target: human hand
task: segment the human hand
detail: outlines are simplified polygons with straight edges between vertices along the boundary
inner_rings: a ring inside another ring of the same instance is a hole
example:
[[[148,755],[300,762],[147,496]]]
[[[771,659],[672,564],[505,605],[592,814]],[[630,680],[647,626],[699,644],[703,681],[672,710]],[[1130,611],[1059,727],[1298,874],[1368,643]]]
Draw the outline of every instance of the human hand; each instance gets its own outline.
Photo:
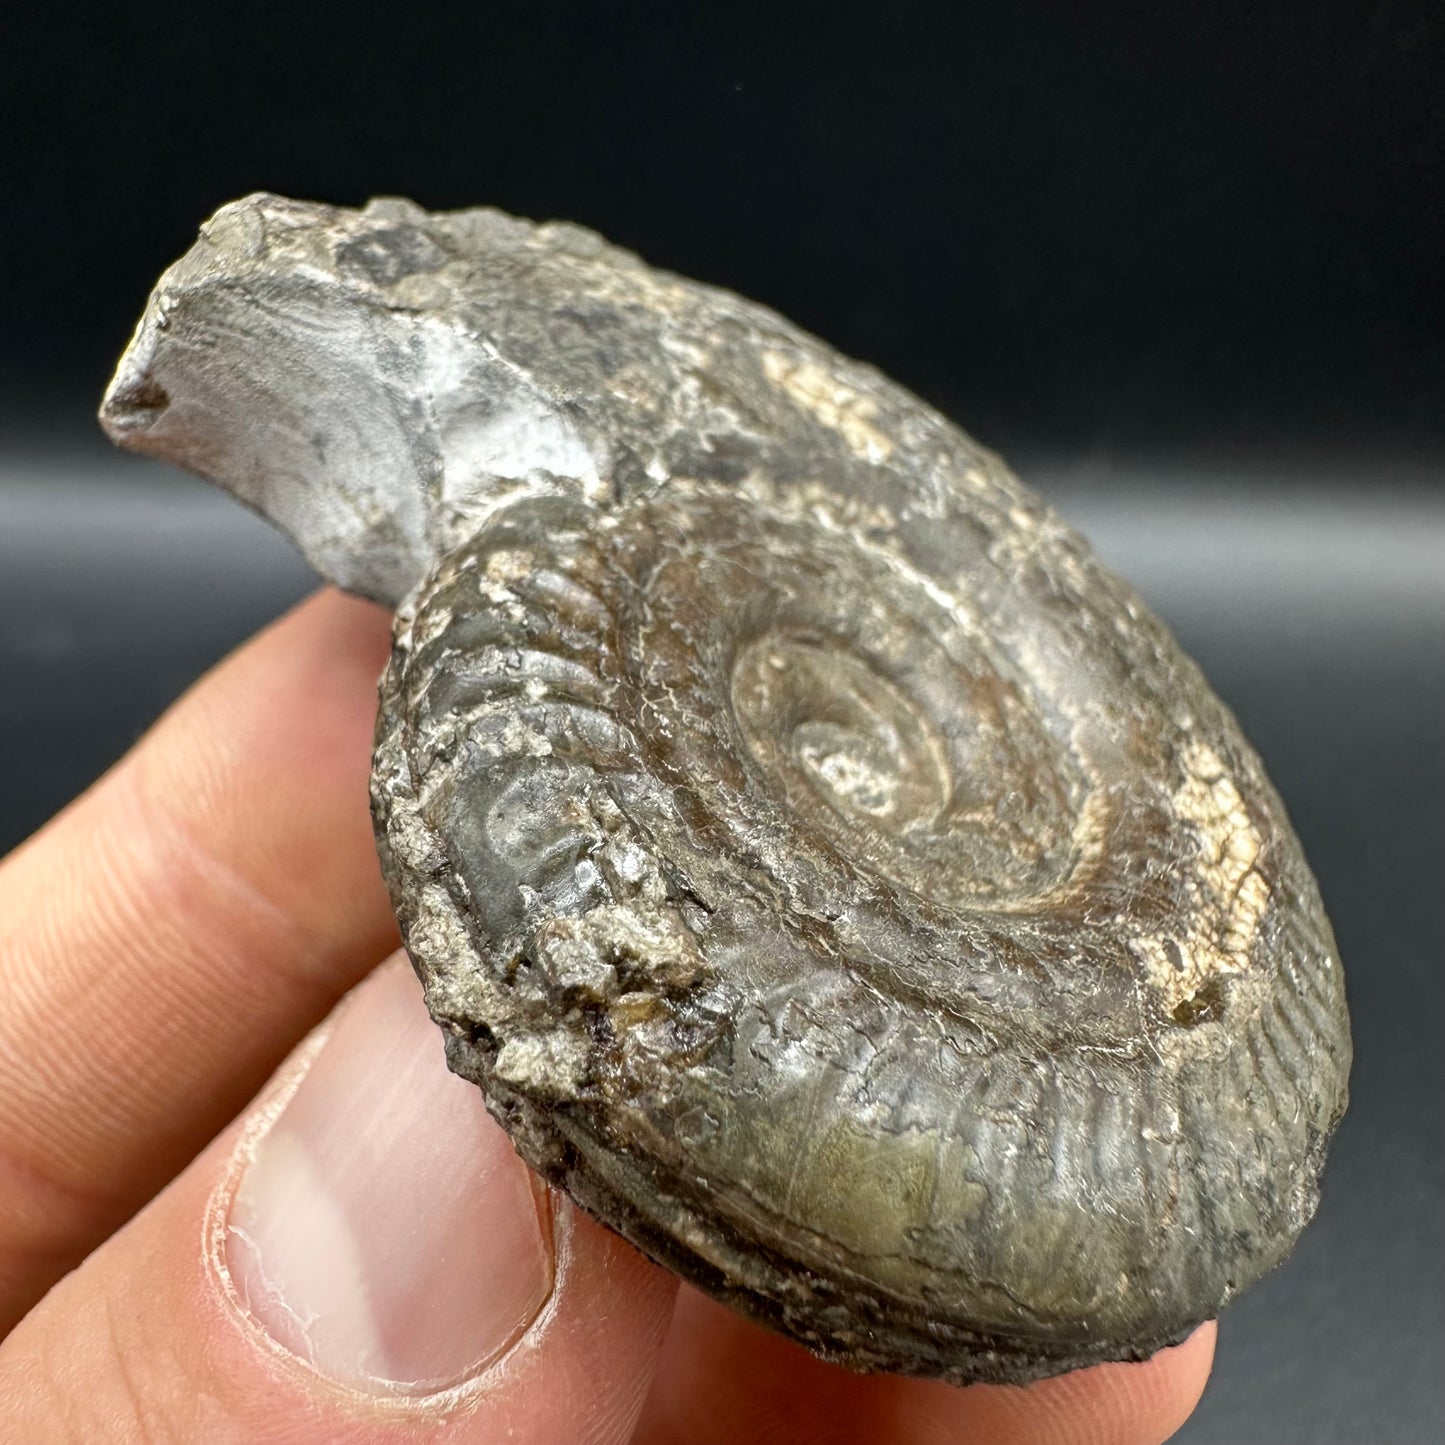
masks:
[[[302,605],[214,670],[107,776],[0,866],[0,1334],[0,1440],[20,1442],[337,1442],[693,1445],[922,1442],[1161,1442],[1189,1415],[1210,1369],[1213,1325],[1142,1365],[1105,1365],[1020,1390],[856,1376],[822,1363],[685,1288],[532,1179],[469,1085],[451,1077],[405,960],[391,959],[396,932],[373,850],[366,798],[376,681],[389,645],[383,611],[328,590]],[[356,990],[295,1048],[349,987]]]

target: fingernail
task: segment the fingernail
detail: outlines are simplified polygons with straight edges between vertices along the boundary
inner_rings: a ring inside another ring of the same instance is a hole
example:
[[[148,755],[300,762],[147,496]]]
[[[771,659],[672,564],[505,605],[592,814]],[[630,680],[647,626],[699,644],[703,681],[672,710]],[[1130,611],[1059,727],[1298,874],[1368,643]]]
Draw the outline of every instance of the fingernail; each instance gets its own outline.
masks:
[[[552,1250],[533,1179],[486,1112],[477,1089],[446,1071],[441,1034],[426,1015],[419,986],[403,960],[384,966],[341,1004],[328,1036],[283,1111],[253,1149],[230,1207],[225,1252],[232,1283],[246,1311],[273,1339],[321,1373],[351,1386],[385,1392],[428,1393],[466,1380],[515,1341],[542,1307],[552,1286]]]

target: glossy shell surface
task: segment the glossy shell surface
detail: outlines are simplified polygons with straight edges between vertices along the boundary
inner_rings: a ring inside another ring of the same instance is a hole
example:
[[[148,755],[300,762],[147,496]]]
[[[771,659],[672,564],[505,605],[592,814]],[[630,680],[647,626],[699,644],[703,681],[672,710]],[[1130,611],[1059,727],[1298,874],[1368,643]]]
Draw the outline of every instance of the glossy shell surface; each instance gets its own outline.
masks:
[[[1019,1381],[1176,1342],[1284,1257],[1314,1210],[1325,1147],[1345,1104],[1350,1045],[1339,962],[1314,883],[1277,797],[1231,716],[1136,596],[995,459],[902,389],[739,297],[658,273],[574,227],[533,227],[489,211],[434,217],[398,201],[351,213],[260,196],[228,209],[160,285],[106,403],[113,435],[211,474],[289,529],[327,576],[398,605],[395,650],[382,687],[373,795],[382,859],[407,942],[456,1071],[476,1081],[524,1158],[596,1216],[709,1292],[843,1364],[945,1377]]]

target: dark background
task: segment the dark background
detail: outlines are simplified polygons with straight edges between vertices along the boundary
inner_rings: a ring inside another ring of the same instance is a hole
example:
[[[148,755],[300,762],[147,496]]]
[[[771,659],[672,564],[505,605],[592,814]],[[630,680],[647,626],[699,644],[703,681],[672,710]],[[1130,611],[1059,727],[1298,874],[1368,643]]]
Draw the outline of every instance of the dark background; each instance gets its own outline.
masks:
[[[1445,18],[1429,3],[928,3],[620,6],[523,3],[209,6],[143,3],[6,6],[0,132],[5,138],[0,364],[6,393],[40,387],[91,400],[155,276],[219,204],[256,188],[355,205],[375,193],[406,193],[432,208],[492,203],[528,216],[578,219],[666,266],[755,296],[893,373],[1001,449],[1284,448],[1386,447],[1417,456],[1445,440]]]
[[[846,4],[757,7],[485,4],[205,7],[193,3],[8,7],[0,21],[0,739],[9,768],[0,803],[0,850],[18,841],[115,758],[189,679],[309,585],[304,569],[260,523],[202,487],[106,449],[90,418],[153,278],[218,204],[256,188],[345,203],[402,192],[436,208],[480,203],[585,222],[664,265],[753,295],[909,384],[1015,463],[1138,586],[1196,656],[1264,755],[1319,874],[1345,959],[1358,1040],[1353,1105],[1332,1156],[1321,1213],[1291,1262],[1227,1314],[1214,1382],[1182,1441],[1425,1445],[1445,1437],[1445,1045],[1445,755],[1445,294],[1445,13],[1433,4]]]

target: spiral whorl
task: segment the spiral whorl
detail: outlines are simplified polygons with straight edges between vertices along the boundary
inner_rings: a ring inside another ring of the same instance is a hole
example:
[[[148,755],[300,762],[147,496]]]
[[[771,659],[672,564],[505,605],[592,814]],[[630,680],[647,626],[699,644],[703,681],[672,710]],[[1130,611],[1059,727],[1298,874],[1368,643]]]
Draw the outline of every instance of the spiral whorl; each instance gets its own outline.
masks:
[[[862,1363],[965,1377],[1021,1377],[1120,1353],[1119,1339],[1175,1340],[1273,1260],[1288,1211],[1312,1207],[1309,1171],[1242,1172],[1230,1148],[1181,1130],[1195,1090],[1238,1089],[1235,1024],[1292,1011],[1299,980],[1278,978],[1257,949],[1278,925],[1272,900],[1298,871],[1274,820],[1240,791],[1259,782],[1217,706],[1191,706],[1131,738],[1115,635],[1134,603],[1121,592],[1099,610],[1061,673],[1038,666],[1051,615],[1019,619],[1020,648],[985,626],[967,573],[922,570],[892,536],[860,537],[821,489],[806,504],[682,486],[597,516],[575,500],[526,501],[504,511],[443,563],[403,615],[384,695],[377,802],[393,871],[450,880],[396,898],[434,1013],[453,1030],[453,1064],[479,1081],[529,1160],[651,1253],[747,1309],[825,1352]],[[1330,1116],[1295,1089],[1250,1124],[1306,1160]],[[1311,936],[1296,959],[1321,1023],[1338,997],[1328,940]],[[1230,1232],[1203,1230],[1218,1170],[1231,1171]],[[460,931],[481,970],[454,969]]]

